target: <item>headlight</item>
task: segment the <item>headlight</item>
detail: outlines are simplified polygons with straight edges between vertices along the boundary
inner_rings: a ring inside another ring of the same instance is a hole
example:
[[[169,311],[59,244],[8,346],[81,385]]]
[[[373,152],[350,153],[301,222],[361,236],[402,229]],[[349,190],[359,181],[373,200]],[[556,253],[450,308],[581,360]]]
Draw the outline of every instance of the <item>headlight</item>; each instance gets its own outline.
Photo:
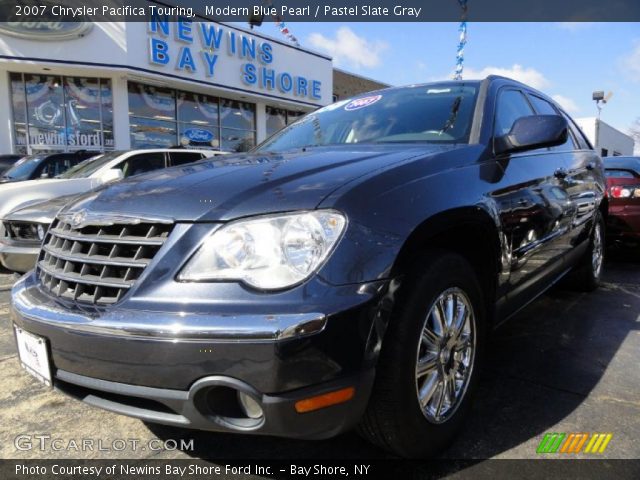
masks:
[[[329,255],[345,228],[346,220],[342,214],[328,210],[267,216],[233,222],[222,227],[207,238],[196,253],[184,267],[177,278],[182,281],[203,281],[207,280],[228,281],[241,281],[255,288],[269,290],[290,287],[310,277]]]

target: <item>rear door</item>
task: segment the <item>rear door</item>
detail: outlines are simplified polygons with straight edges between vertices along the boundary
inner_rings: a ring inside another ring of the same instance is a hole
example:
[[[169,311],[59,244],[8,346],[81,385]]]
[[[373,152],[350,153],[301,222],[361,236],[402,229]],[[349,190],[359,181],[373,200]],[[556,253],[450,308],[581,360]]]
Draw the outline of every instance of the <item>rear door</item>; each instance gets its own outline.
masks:
[[[510,271],[506,313],[524,304],[547,288],[550,282],[563,271],[563,263],[571,219],[571,207],[566,188],[567,164],[563,155],[555,149],[546,148],[506,155],[506,159],[498,155],[497,160],[506,162],[505,179],[510,186],[507,193],[511,209],[505,231],[510,248]],[[498,93],[494,123],[494,137],[508,134],[517,118],[537,114],[524,91],[511,87],[503,87]]]
[[[567,119],[570,129],[570,133],[576,146],[573,151],[567,153],[568,173],[566,180],[568,194],[572,203],[574,214],[569,242],[573,248],[568,262],[572,264],[579,260],[586,250],[590,238],[595,210],[598,209],[604,195],[604,189],[605,181],[602,161],[599,156],[592,148],[585,136],[568,115],[561,111],[559,112]]]

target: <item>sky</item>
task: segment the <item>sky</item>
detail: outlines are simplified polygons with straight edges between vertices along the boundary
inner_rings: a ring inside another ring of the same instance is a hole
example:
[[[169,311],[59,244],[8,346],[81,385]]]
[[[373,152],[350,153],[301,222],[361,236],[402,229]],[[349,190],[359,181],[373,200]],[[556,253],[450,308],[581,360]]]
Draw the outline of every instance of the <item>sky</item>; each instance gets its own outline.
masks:
[[[597,110],[592,98],[592,91],[603,90],[614,94],[602,110],[602,119],[625,133],[640,115],[640,23],[469,23],[468,27],[468,43],[465,50],[464,79],[480,78],[492,73],[504,75],[524,82],[555,98],[574,118],[596,116]],[[393,85],[420,83],[451,78],[459,37],[458,23],[319,23],[292,23],[287,25],[303,47],[332,55],[336,67]],[[280,33],[273,23],[265,22],[259,32],[278,37]]]

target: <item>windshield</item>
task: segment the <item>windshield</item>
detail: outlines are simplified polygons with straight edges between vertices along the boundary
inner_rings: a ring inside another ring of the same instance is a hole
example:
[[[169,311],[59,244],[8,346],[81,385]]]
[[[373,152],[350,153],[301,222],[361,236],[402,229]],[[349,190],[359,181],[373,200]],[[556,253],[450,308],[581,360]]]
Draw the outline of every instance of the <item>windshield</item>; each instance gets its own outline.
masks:
[[[114,159],[123,154],[123,151],[114,151],[108,153],[95,156],[83,161],[65,172],[57,176],[56,178],[64,179],[75,178],[87,178]]]
[[[24,157],[18,161],[9,169],[3,174],[3,177],[15,180],[28,180],[45,157],[44,155],[34,155],[30,156]]]
[[[477,92],[476,86],[452,83],[416,86],[386,90],[335,103],[309,114],[276,134],[258,147],[256,151],[269,152],[285,151],[310,146],[365,143],[468,143]]]

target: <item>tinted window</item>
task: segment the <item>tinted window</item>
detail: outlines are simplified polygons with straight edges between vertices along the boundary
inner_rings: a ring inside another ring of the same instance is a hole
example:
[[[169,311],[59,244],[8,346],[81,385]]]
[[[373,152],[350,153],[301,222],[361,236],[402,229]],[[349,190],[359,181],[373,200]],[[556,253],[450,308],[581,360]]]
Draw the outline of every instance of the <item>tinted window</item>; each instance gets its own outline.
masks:
[[[68,170],[58,178],[87,178],[105,165],[124,153],[123,151],[113,151],[108,153],[100,155],[100,154],[83,161],[74,167]]]
[[[176,166],[194,162],[199,160],[203,158],[202,154],[194,152],[170,152],[171,161],[171,165]]]
[[[308,115],[277,133],[263,144],[257,151],[284,151],[308,146],[365,143],[468,143],[477,92],[476,86],[461,84],[440,84],[435,85],[409,87],[387,90],[330,105]]]
[[[537,114],[544,115],[558,115],[558,113],[554,107],[547,101],[539,97],[534,95],[530,95],[529,98]]]
[[[80,162],[82,158],[75,156],[59,155],[55,155],[50,157],[42,164],[39,173],[38,171],[39,176],[45,176],[51,178],[55,177],[65,172]]]
[[[495,120],[495,136],[500,136],[508,134],[516,120],[522,117],[534,115],[534,112],[524,96],[520,91],[512,90],[503,90],[500,94],[498,98],[497,108]]]
[[[147,153],[135,155],[124,161],[119,167],[123,170],[124,177],[128,177],[145,173],[165,167],[165,157],[163,152],[156,152],[154,153]]]
[[[582,150],[591,150],[592,148],[588,140],[582,131],[569,116],[563,113],[563,115],[566,119],[569,125],[570,130],[573,134],[574,138],[578,145],[578,148]]]
[[[6,177],[15,180],[25,180],[30,178],[39,164],[43,161],[44,157],[43,155],[32,156],[24,157],[13,165],[13,167],[6,171],[4,175]]]
[[[607,177],[624,178],[635,178],[635,176],[631,172],[623,170],[616,170],[606,169],[605,173]]]

